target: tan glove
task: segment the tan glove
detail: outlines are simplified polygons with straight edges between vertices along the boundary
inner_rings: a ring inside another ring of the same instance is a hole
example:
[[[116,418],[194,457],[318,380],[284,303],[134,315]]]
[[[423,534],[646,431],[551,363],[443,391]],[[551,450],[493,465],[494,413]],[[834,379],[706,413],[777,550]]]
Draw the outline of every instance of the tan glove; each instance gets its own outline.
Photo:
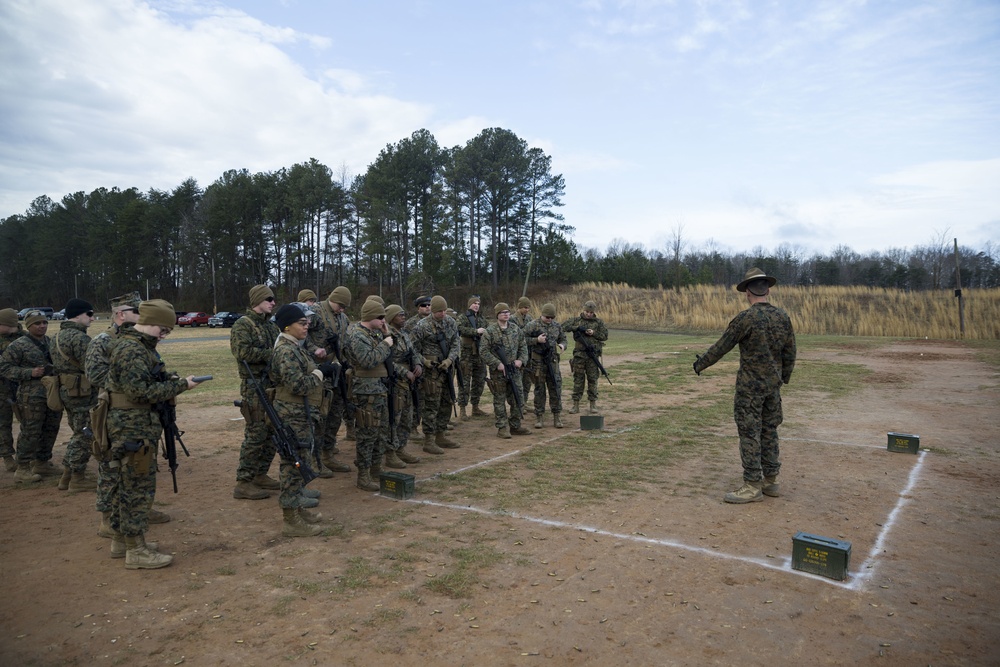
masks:
[[[444,358],[438,365],[439,370],[443,371],[447,371],[452,366],[452,362],[451,358]]]

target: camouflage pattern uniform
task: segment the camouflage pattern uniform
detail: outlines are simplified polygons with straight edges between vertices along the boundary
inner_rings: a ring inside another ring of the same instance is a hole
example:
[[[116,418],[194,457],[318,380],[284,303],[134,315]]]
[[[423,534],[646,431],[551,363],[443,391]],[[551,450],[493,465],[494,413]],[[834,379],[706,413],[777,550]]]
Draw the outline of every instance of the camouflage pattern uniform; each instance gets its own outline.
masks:
[[[516,325],[510,324],[504,329],[497,321],[488,327],[480,342],[480,353],[490,372],[490,388],[494,398],[493,402],[496,428],[501,429],[509,427],[512,431],[521,427],[522,414],[516,404],[516,399],[508,389],[506,379],[497,369],[500,359],[493,351],[494,346],[499,345],[504,349],[507,358],[511,365],[505,368],[505,373],[513,373],[514,380],[520,387],[522,370],[514,367],[515,360],[520,360],[523,366],[527,364],[529,358],[523,330]],[[508,402],[510,407],[508,416]]]
[[[442,359],[442,349],[438,341],[438,334],[443,336],[448,352],[447,356],[453,367],[460,359],[460,338],[457,325],[454,319],[448,316],[439,321],[431,315],[422,319],[413,331],[413,345],[426,362],[422,385],[422,430],[425,435],[446,432],[451,415],[452,405],[448,384],[452,382],[450,373],[436,368]]]
[[[344,312],[334,313],[327,300],[313,307],[315,315],[312,319],[308,340],[310,344],[326,350],[327,354],[325,361],[340,363],[344,371],[349,370],[350,364],[346,363],[345,346],[350,320]],[[343,396],[351,397],[346,393],[341,393],[339,385],[335,390],[332,379],[325,379],[325,386],[332,391],[332,400],[329,412],[321,424],[319,441],[320,451],[331,455],[337,448],[337,435],[344,420],[348,407]],[[349,382],[343,372],[337,381],[343,383]],[[336,345],[331,339],[336,335]]]
[[[242,363],[246,360],[257,379],[266,388],[271,386],[268,374],[268,367],[272,357],[274,344],[279,334],[277,326],[270,320],[270,316],[248,309],[245,315],[234,322],[231,331],[231,351],[236,361],[241,381],[240,392],[242,404],[241,411],[245,419],[244,438],[241,447],[237,475],[237,482],[251,482],[257,476],[266,474],[276,453],[276,447],[269,436],[269,429],[263,409]]]
[[[523,316],[518,312],[513,312],[509,321],[515,323],[524,331],[529,323],[536,320],[528,311]],[[533,377],[531,372],[524,372],[522,375],[522,394],[526,397],[531,395],[531,386],[533,382]]]
[[[548,395],[550,409],[554,416],[562,412],[561,395],[561,372],[559,366],[559,343],[566,347],[566,336],[559,323],[553,319],[548,325],[540,319],[530,322],[524,329],[525,338],[529,348],[530,358],[529,373],[532,377],[535,385],[534,398],[534,414],[539,417],[545,413],[546,391]],[[542,353],[547,346],[550,350],[555,377],[549,371],[548,364],[542,359]],[[538,344],[537,339],[543,333],[548,338],[544,344]]]
[[[387,408],[387,390],[384,379],[388,375],[384,362],[391,356],[391,348],[384,342],[382,333],[357,324],[350,327],[347,342],[348,356],[354,366],[353,395],[357,403],[356,422],[356,455],[355,464],[359,470],[370,470],[376,463],[380,466],[386,449],[390,426]]]
[[[12,401],[16,400],[17,383],[0,375],[0,458],[13,457],[15,453],[12,427],[13,423],[13,406]],[[27,334],[20,330],[12,333],[0,335],[0,357],[8,346],[16,340]]]
[[[474,409],[478,407],[484,390],[486,374],[486,368],[479,353],[479,339],[478,328],[486,328],[487,324],[486,317],[481,313],[475,313],[470,309],[458,317],[456,321],[461,340],[461,349],[460,360],[463,377],[463,384],[459,387],[458,400],[458,405],[464,408],[471,402]]]
[[[734,418],[739,431],[740,450],[745,482],[759,482],[765,477],[776,477],[780,468],[777,428],[782,422],[780,386],[789,382],[796,356],[796,344],[791,322],[785,311],[766,302],[756,303],[736,316],[729,324],[723,335],[693,366],[698,373],[714,364],[738,344],[740,349],[740,365],[736,382],[734,405]]]
[[[416,327],[422,320],[430,316],[418,313],[412,316],[406,320],[402,330],[405,333],[412,335]]]
[[[270,375],[277,389],[274,405],[275,411],[281,419],[295,434],[301,447],[299,455],[302,460],[312,462],[314,458],[313,451],[321,432],[323,418],[321,412],[325,384],[322,376],[303,344],[287,334],[279,334],[271,361]],[[280,487],[279,504],[282,509],[301,508],[303,480],[292,459],[280,457]],[[309,405],[307,417],[306,400]]]
[[[598,381],[600,377],[600,372],[596,365],[586,353],[586,349],[581,339],[586,338],[591,342],[598,357],[602,354],[603,345],[608,337],[608,331],[602,320],[596,317],[588,318],[582,312],[579,316],[569,320],[562,325],[564,332],[573,334],[575,342],[572,359],[570,365],[573,373],[574,383],[571,399],[576,402],[581,401],[585,387],[589,401],[594,402],[598,400]],[[576,330],[580,327],[594,330],[593,336],[588,336]]]
[[[414,415],[414,409],[411,391],[411,384],[406,375],[414,367],[418,365],[423,366],[425,363],[422,357],[414,347],[410,336],[404,332],[390,325],[390,334],[393,338],[392,357],[396,378],[394,393],[396,414],[393,426],[394,431],[389,443],[390,449],[397,452],[405,448],[408,442],[413,425]]]
[[[47,336],[37,339],[27,334],[10,343],[0,357],[0,376],[19,384],[17,402],[21,418],[20,430],[17,442],[16,460],[19,466],[29,466],[36,462],[47,463],[52,457],[52,452],[60,426],[62,411],[49,410],[46,403],[46,390],[39,378],[31,377],[34,367],[45,366],[52,369],[52,357],[50,353],[51,339]],[[48,375],[54,374],[49,370]]]
[[[127,538],[144,535],[148,528],[148,512],[156,495],[157,445],[162,432],[160,421],[152,407],[155,403],[171,400],[188,388],[185,378],[172,377],[163,380],[154,375],[154,369],[162,361],[156,350],[157,339],[130,327],[123,327],[112,350],[108,378],[111,405],[107,419],[107,430],[111,446],[110,461],[114,479],[111,497],[111,528]]]
[[[84,434],[84,429],[90,426],[90,409],[95,405],[97,392],[84,373],[86,353],[92,339],[87,333],[87,327],[74,321],[64,321],[53,340],[52,353],[55,371],[60,377],[60,394],[72,433],[72,437],[67,445],[62,465],[74,473],[83,473],[91,456],[93,438]]]
[[[113,324],[110,330],[99,334],[92,339],[85,356],[85,371],[88,378],[93,385],[100,389],[107,389],[110,366],[111,351],[121,329],[132,327],[132,323],[125,323],[121,328]],[[98,476],[96,499],[96,510],[103,513],[111,511],[111,495],[113,487],[114,478],[108,461],[97,460]]]

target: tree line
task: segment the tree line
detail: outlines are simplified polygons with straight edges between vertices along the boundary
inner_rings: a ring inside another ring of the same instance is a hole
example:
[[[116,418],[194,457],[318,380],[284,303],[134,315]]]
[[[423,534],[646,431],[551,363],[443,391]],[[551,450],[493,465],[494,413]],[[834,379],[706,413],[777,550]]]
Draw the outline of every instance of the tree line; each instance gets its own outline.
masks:
[[[61,305],[74,295],[89,299],[100,308],[111,297],[133,290],[172,301],[179,309],[242,309],[249,285],[267,282],[286,302],[307,286],[321,295],[339,283],[407,303],[413,295],[457,288],[512,292],[526,281],[553,286],[585,281],[625,283],[641,287],[736,283],[749,266],[756,265],[788,284],[866,285],[918,290],[952,287],[955,265],[943,236],[926,247],[860,255],[842,246],[829,255],[811,255],[793,245],[734,253],[712,244],[690,249],[679,226],[665,249],[649,249],[617,239],[605,250],[581,248],[571,239],[574,229],[559,212],[565,192],[564,176],[552,173],[551,158],[507,129],[487,128],[461,146],[445,148],[424,128],[384,148],[363,174],[353,177],[343,168],[336,171],[314,159],[271,172],[227,171],[206,188],[189,178],[170,191],[109,188],[67,194],[58,202],[42,195],[23,212],[0,220],[0,305]],[[1000,286],[997,247],[989,244],[983,251],[960,248],[963,284],[970,287]]]

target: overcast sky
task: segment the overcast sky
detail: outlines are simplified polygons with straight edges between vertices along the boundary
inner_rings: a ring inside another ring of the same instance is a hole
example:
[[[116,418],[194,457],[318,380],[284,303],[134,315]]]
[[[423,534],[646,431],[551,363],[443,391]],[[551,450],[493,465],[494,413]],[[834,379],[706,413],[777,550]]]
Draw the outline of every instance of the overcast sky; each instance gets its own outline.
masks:
[[[787,243],[823,253],[843,244],[860,252],[924,245],[945,235],[975,249],[1000,241],[1000,3],[995,0],[808,1],[670,0],[601,1],[270,0],[209,2],[202,0],[0,0],[0,217],[24,212],[34,198],[109,187],[171,190],[190,176],[205,188],[229,168],[270,171],[315,158],[337,171],[361,174],[384,147],[426,127],[444,147],[463,144],[487,127],[505,127],[547,153],[566,182],[564,214],[578,245],[603,249],[616,238],[661,250],[679,228],[689,249],[714,244],[737,252]]]

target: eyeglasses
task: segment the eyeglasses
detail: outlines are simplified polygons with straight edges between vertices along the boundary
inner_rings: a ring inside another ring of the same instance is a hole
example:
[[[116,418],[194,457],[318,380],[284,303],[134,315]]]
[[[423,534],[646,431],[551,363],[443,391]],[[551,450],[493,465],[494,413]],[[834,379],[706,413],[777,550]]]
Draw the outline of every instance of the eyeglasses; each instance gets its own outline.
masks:
[[[121,311],[126,313],[130,312],[135,314],[139,314],[139,309],[136,307],[129,307],[131,308],[126,308]]]
[[[170,327],[158,326],[160,333],[160,337],[164,337],[170,335],[173,329],[174,328]]]
[[[264,300],[268,302],[275,302],[275,298],[272,296],[268,297],[267,296]]]

